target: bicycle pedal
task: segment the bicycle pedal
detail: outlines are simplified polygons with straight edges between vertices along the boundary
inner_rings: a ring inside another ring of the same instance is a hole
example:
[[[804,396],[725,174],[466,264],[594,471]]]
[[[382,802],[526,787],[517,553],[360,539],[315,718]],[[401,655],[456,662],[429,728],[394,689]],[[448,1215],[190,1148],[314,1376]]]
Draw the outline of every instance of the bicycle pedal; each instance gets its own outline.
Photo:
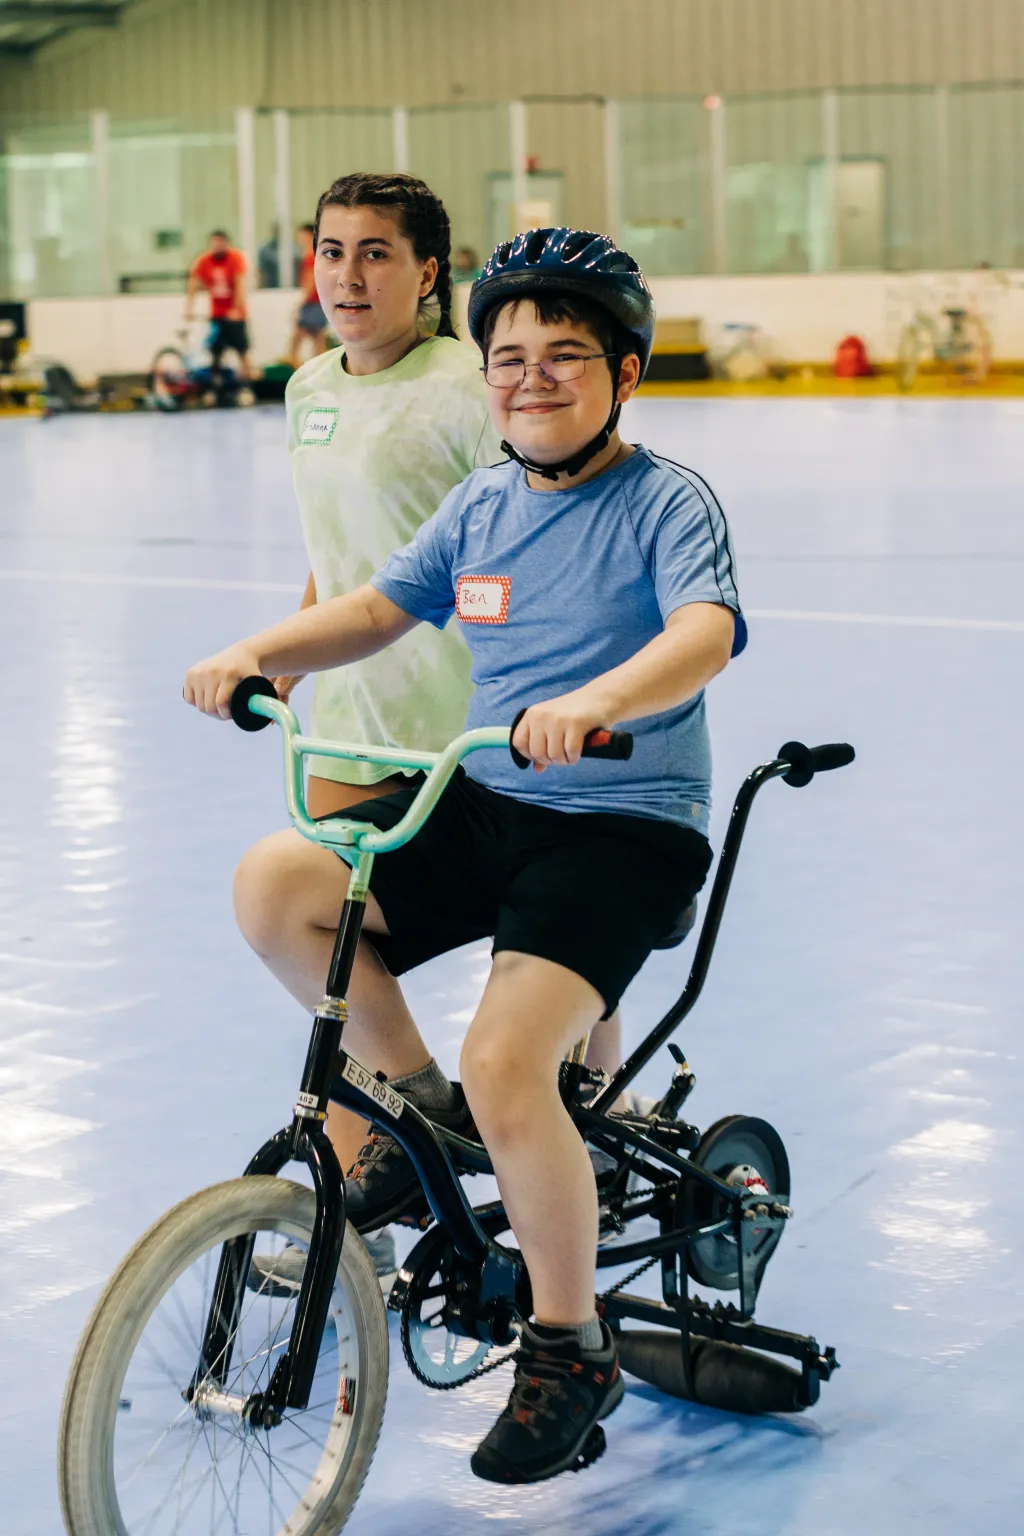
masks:
[[[596,1462],[604,1453],[607,1447],[605,1432],[600,1424],[595,1424],[592,1428],[585,1441],[572,1468],[573,1472],[579,1472]]]

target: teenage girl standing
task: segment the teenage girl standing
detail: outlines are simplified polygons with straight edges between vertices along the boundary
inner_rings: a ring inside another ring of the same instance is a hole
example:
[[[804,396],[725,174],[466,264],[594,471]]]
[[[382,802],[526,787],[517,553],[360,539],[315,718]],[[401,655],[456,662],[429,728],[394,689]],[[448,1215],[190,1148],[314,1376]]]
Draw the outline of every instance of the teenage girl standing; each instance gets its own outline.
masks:
[[[477,357],[456,339],[451,319],[450,228],[444,205],[423,182],[406,175],[353,174],[337,180],[319,200],[314,236],[316,285],[321,305],[342,346],[308,362],[290,378],[286,393],[289,450],[311,572],[302,606],[355,589],[397,548],[407,543],[454,486],[476,467],[497,462],[502,454],[490,423]],[[312,732],[330,738],[440,749],[461,730],[470,693],[468,652],[454,626],[439,634],[410,636],[385,659],[374,657],[316,679],[312,710]],[[396,786],[383,768],[328,759],[312,759],[308,795],[311,815],[324,815]],[[423,313],[433,300],[440,312],[435,335],[427,334]],[[287,697],[295,679],[281,679],[278,692]]]
[[[302,607],[358,588],[433,515],[446,495],[475,468],[498,462],[503,452],[490,422],[478,356],[456,339],[451,316],[450,225],[443,203],[423,182],[407,175],[352,174],[336,181],[320,198],[314,230],[315,276],[320,303],[342,346],[310,360],[290,378],[286,391],[288,438],[294,481],[311,568]],[[421,626],[387,651],[315,679],[310,734],[334,739],[440,750],[462,730],[471,692],[469,653],[455,625],[440,632]],[[311,816],[327,815],[400,787],[400,781],[375,765],[311,758],[306,800]],[[327,1127],[344,1170],[355,1161],[367,1136],[365,1122],[332,1103]],[[590,1057],[618,1055],[617,1018],[592,1045]],[[280,696],[287,699],[298,678],[275,679]],[[440,310],[434,335],[426,330],[424,311]]]
[[[421,181],[407,175],[352,174],[336,181],[320,198],[313,235],[315,290],[341,346],[305,362],[287,383],[286,406],[289,451],[310,569],[302,607],[359,588],[393,551],[409,542],[450,491],[475,468],[501,460],[476,353],[456,339],[451,317],[450,226],[442,201]],[[469,654],[455,624],[444,631],[410,635],[389,652],[315,678],[310,733],[332,739],[440,750],[462,730],[471,691]],[[334,759],[311,758],[306,800],[312,816],[324,816],[400,786],[385,768]],[[327,1126],[343,1167],[349,1168],[366,1139],[366,1122],[332,1104]],[[287,699],[298,678],[276,679],[279,694]],[[424,311],[439,310],[435,334],[430,334]]]

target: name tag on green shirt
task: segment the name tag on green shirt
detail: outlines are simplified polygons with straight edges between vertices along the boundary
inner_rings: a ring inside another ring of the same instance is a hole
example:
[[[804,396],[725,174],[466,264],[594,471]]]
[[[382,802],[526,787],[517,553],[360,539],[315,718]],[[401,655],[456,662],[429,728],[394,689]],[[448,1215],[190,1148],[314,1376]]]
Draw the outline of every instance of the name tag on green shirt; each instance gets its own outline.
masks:
[[[339,420],[339,409],[335,407],[313,407],[308,412],[303,424],[300,445],[307,446],[325,446],[330,444]]]

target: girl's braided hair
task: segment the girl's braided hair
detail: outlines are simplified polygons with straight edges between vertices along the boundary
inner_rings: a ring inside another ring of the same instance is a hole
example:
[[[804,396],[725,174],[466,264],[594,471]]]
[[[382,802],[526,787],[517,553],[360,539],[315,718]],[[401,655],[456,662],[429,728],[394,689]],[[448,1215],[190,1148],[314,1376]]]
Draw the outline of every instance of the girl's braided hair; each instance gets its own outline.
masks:
[[[411,242],[417,260],[423,262],[432,257],[438,262],[437,276],[430,291],[420,302],[421,311],[433,301],[438,304],[440,315],[435,335],[455,338],[452,316],[452,283],[450,261],[451,234],[449,217],[441,200],[423,181],[403,173],[382,174],[353,173],[337,179],[319,198],[314,229],[314,249],[318,243],[321,214],[326,206],[394,208],[400,210],[400,230]]]

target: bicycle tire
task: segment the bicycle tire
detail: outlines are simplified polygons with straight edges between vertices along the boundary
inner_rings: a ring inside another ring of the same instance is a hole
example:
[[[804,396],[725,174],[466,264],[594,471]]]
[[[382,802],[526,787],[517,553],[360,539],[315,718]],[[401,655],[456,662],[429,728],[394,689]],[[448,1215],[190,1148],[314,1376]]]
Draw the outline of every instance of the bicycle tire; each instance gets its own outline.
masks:
[[[135,1536],[141,1526],[125,1524],[115,1466],[119,1413],[134,1406],[122,1393],[133,1364],[141,1374],[146,1363],[135,1359],[147,1327],[175,1286],[207,1254],[217,1255],[224,1241],[247,1232],[273,1232],[308,1245],[316,1211],[312,1191],[281,1178],[249,1177],[213,1186],[186,1199],[159,1219],[127,1254],[104,1290],[83,1332],[65,1390],[58,1441],[58,1469],[61,1505],[69,1536]],[[389,1346],[384,1303],[368,1252],[351,1226],[346,1231],[335,1296],[341,1300],[335,1332],[339,1368],[355,1356],[359,1365],[353,1378],[343,1374],[338,1395],[319,1406],[321,1415],[333,1404],[326,1435],[330,1449],[321,1453],[312,1478],[284,1525],[290,1536],[336,1536],[348,1519],[368,1471],[379,1436],[387,1391]],[[194,1445],[204,1441],[215,1462],[218,1429],[224,1422],[226,1438],[240,1442],[238,1489],[241,1485],[246,1445],[267,1434],[267,1461],[278,1430],[250,1432],[215,1414],[210,1452],[209,1409],[197,1411],[189,1402],[134,1471],[147,1470],[158,1447],[181,1445],[170,1433],[191,1414],[204,1428],[191,1428],[180,1485]],[[168,1399],[187,1374],[193,1335],[186,1331],[182,1370],[161,1390]],[[223,1482],[216,1469],[210,1490],[211,1529],[222,1530],[223,1511],[214,1510],[214,1484]],[[201,1536],[201,1515],[189,1514],[189,1536]],[[262,1302],[258,1296],[238,1324],[239,1339],[244,1319]],[[250,1449],[249,1462],[259,1473],[263,1464]],[[157,1376],[168,1370],[160,1357]],[[264,1364],[269,1375],[272,1350]]]
[[[181,410],[183,402],[183,390],[169,387],[165,377],[167,373],[178,379],[186,379],[188,372],[184,355],[180,350],[174,347],[162,347],[155,355],[151,364],[148,379],[148,390],[161,409],[168,410]],[[173,364],[169,371],[163,365],[169,361]]]

